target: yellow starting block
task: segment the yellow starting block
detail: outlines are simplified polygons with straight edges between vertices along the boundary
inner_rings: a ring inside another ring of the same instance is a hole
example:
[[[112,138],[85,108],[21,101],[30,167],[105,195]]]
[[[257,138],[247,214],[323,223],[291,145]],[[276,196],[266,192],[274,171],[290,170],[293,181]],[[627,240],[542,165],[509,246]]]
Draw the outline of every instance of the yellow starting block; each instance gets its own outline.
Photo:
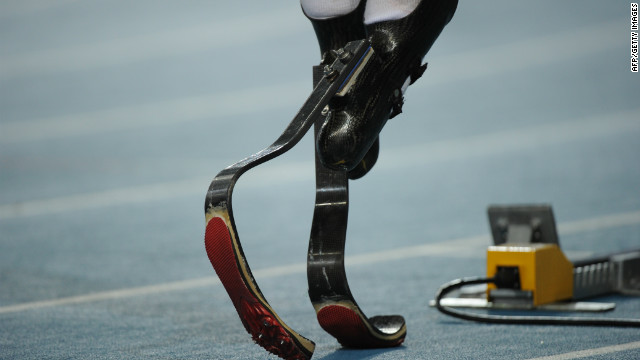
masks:
[[[522,301],[529,302],[532,307],[571,299],[573,295],[573,265],[565,256],[557,244],[529,243],[531,244],[490,246],[487,251],[487,277],[497,276],[499,269],[512,271],[519,276],[519,281],[514,284],[514,288],[498,290],[495,284],[489,284],[487,292],[490,301]]]
[[[487,257],[486,278],[470,279],[458,279],[440,291],[452,292],[454,288],[459,290],[458,295],[450,297],[442,296],[439,301],[440,307],[461,308],[514,309],[522,310],[533,309],[556,311],[608,311],[615,308],[615,303],[582,302],[581,300],[614,293],[640,296],[640,249],[574,261],[570,261],[561,250],[552,209],[550,205],[519,205],[497,206],[488,207],[488,217],[494,245],[487,248]],[[436,306],[435,299],[429,305]]]

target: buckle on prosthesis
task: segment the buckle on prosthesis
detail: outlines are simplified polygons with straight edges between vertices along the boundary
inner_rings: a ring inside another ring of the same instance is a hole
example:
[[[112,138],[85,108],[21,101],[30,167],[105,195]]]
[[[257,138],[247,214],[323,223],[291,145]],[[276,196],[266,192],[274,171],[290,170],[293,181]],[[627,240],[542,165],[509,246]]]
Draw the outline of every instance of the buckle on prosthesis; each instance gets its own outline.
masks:
[[[406,79],[403,85],[399,88],[394,89],[391,98],[392,107],[390,112],[389,119],[391,119],[403,112],[402,111],[402,107],[404,104],[404,94],[407,88],[418,80],[424,73],[428,66],[428,62],[421,65],[419,64],[411,68],[409,76]]]

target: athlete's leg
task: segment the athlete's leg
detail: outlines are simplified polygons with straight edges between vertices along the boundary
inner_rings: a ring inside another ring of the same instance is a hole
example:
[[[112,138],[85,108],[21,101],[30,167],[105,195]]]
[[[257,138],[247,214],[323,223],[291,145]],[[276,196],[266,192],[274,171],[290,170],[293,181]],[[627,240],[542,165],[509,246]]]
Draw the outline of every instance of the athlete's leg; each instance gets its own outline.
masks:
[[[364,22],[366,25],[378,22],[400,19],[408,15],[415,10],[422,0],[368,0],[367,3],[364,16]]]
[[[310,20],[314,28],[320,46],[320,50],[322,55],[331,50],[336,50],[344,46],[347,42],[365,38],[365,32],[363,23],[364,7],[364,0],[361,5],[359,0],[331,0],[327,1],[309,0],[301,0],[301,6],[304,13]]]
[[[358,7],[360,0],[300,0],[301,6],[306,16],[313,19],[326,19],[333,18],[350,13]]]
[[[330,114],[321,129],[316,140],[316,145],[321,162],[329,168],[350,170],[357,166],[374,143],[387,120],[400,113],[403,102],[402,91],[420,76],[425,69],[421,65],[422,60],[454,13],[457,6],[457,0],[368,0],[364,15],[365,28],[366,34],[375,52],[375,61],[369,61],[345,96],[333,102]]]

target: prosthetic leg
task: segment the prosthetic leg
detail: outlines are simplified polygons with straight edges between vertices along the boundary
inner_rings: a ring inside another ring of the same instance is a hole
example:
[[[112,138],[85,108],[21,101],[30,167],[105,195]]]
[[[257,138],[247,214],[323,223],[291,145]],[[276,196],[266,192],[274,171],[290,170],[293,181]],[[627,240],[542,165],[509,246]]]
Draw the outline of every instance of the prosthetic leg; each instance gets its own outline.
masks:
[[[244,326],[255,342],[270,352],[286,359],[310,359],[315,346],[312,341],[302,336],[285,324],[263,296],[252,274],[242,250],[232,211],[232,195],[235,184],[240,176],[253,167],[279,156],[296,145],[315,121],[320,117],[323,110],[333,96],[345,87],[358,68],[366,64],[366,60],[371,58],[373,51],[366,40],[347,44],[341,56],[331,63],[323,66],[323,76],[301,109],[279,138],[271,146],[224,169],[214,178],[208,190],[204,206],[206,222],[205,246],[209,259],[233,303]]]
[[[316,203],[312,226],[307,265],[310,298],[315,308],[320,325],[345,347],[364,348],[391,347],[401,345],[406,335],[406,326],[403,317],[398,315],[387,315],[368,318],[360,309],[350,291],[344,270],[344,254],[348,212],[348,180],[364,176],[374,164],[379,150],[379,133],[387,120],[401,113],[404,89],[421,76],[426,67],[421,60],[454,14],[458,0],[419,0],[409,2],[373,1],[363,8],[365,1],[361,1],[353,11],[325,19],[320,11],[307,15],[312,23],[325,61],[342,55],[330,49],[340,46],[341,37],[360,33],[367,37],[375,55],[359,69],[357,75],[351,78],[348,85],[331,99],[322,118],[317,120],[315,128],[316,150]],[[315,68],[314,82],[320,80],[321,68]],[[379,7],[389,7],[393,11],[380,11]],[[411,8],[403,12],[404,4]],[[375,21],[367,22],[367,16]]]
[[[322,164],[316,151],[316,201],[312,225],[307,262],[307,269],[310,299],[316,311],[318,321],[323,329],[333,336],[345,347],[360,348],[370,348],[391,347],[399,345],[403,342],[406,334],[406,325],[403,317],[398,315],[368,317],[364,315],[351,294],[346,277],[344,265],[344,258],[348,213],[348,172],[329,169]],[[314,84],[322,79],[321,67],[315,67],[314,72]],[[325,119],[319,117],[315,125],[316,137]]]

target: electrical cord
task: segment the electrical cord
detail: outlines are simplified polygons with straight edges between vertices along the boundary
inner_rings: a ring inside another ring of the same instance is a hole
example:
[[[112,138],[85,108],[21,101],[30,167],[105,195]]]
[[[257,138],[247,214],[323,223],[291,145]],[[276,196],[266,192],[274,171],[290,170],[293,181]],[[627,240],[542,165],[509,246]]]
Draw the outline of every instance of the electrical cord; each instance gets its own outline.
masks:
[[[640,319],[592,318],[594,317],[566,317],[544,316],[525,316],[495,315],[483,314],[461,311],[443,306],[441,302],[445,295],[453,291],[468,285],[486,284],[499,282],[502,279],[477,277],[475,278],[465,278],[452,281],[444,285],[438,290],[435,301],[435,307],[441,312],[447,315],[465,320],[495,324],[545,325],[591,326],[618,327],[640,327]]]

